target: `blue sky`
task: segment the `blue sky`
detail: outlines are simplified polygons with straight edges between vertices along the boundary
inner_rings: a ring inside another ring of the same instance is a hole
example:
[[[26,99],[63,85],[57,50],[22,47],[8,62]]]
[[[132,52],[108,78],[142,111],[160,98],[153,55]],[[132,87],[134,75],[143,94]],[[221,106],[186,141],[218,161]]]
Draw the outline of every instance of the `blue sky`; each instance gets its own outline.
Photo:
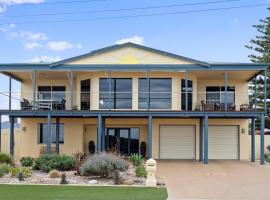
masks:
[[[257,24],[259,19],[264,18],[270,14],[266,9],[267,5],[248,8],[203,12],[145,17],[98,20],[88,20],[99,17],[105,17],[107,18],[119,16],[188,11],[206,9],[229,7],[234,6],[270,3],[270,0],[243,0],[203,5],[189,6],[142,10],[115,12],[109,12],[86,14],[78,14],[78,13],[99,10],[145,7],[154,6],[184,4],[189,3],[208,2],[212,0],[135,0],[98,0],[91,2],[82,1],[79,3],[66,3],[73,0],[0,0],[0,63],[12,62],[49,61],[62,59],[86,53],[92,50],[114,44],[118,41],[124,39],[135,41],[144,45],[200,60],[206,61],[249,62],[248,55],[251,52],[243,46],[258,33],[251,25]],[[0,83],[0,91],[8,91],[7,79],[1,76]],[[39,14],[58,13],[64,12],[77,12],[77,14],[58,15],[44,16]],[[13,90],[19,90],[19,85],[14,83]],[[51,22],[57,20],[62,20],[67,21],[61,23]],[[82,21],[70,22],[70,20],[77,20],[79,19],[86,19]],[[24,15],[37,15],[35,16],[26,16]]]

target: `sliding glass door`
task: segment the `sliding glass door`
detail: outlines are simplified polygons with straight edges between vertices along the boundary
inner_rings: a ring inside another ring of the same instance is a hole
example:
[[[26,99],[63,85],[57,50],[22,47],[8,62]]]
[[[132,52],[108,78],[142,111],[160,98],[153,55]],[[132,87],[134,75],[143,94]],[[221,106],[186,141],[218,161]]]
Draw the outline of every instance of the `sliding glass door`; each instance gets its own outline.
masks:
[[[125,155],[129,155],[132,153],[139,153],[139,138],[140,140],[139,128],[108,128],[106,132],[105,142],[105,146],[107,150],[117,150],[121,153]]]

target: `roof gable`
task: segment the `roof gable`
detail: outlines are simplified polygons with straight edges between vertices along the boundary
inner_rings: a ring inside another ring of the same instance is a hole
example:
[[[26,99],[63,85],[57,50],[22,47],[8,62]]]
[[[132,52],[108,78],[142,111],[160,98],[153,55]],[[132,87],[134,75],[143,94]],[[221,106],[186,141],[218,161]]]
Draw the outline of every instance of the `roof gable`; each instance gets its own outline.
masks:
[[[155,49],[132,43],[126,43],[124,44],[111,46],[96,50],[86,54],[79,56],[71,58],[58,62],[52,64],[51,66],[55,66],[65,64],[71,64],[73,65],[80,64],[84,65],[89,64],[197,64],[207,66],[210,64],[189,58],[173,54]]]

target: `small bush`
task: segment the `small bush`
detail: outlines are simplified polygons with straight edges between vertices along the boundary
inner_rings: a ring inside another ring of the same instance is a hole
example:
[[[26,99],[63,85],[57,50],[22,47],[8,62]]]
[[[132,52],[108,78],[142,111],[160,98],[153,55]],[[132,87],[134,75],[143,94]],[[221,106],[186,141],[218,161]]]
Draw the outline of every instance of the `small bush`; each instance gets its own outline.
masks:
[[[43,172],[47,172],[47,173],[52,170],[55,169],[62,171],[68,171],[74,169],[75,165],[75,161],[73,158],[73,157],[65,155],[41,155],[36,161],[33,167],[34,169],[38,170],[42,170]]]
[[[142,156],[138,154],[131,154],[130,161],[134,166],[138,166],[141,165],[142,161]]]
[[[22,172],[19,172],[17,175],[18,180],[20,181],[24,181],[24,176]]]
[[[11,166],[9,164],[3,163],[5,164],[0,164],[0,178],[9,173],[10,171]]]
[[[87,159],[87,154],[85,153],[78,152],[73,155],[75,162],[75,169],[77,174],[80,174],[80,168]]]
[[[138,177],[146,177],[147,176],[147,172],[144,166],[142,165],[140,165],[136,167],[135,172]]]
[[[4,163],[8,164],[13,165],[13,160],[9,155],[4,153],[0,153],[0,164],[3,163]]]
[[[52,178],[60,178],[60,176],[61,176],[59,171],[55,170],[53,170],[49,172],[49,177]]]
[[[61,174],[61,179],[60,184],[68,184],[68,181],[66,179],[66,174],[64,173]]]
[[[24,157],[22,158],[21,158],[20,162],[22,166],[27,167],[31,167],[33,164],[33,159],[30,157]]]
[[[80,169],[80,174],[85,176],[94,175],[100,176],[103,177],[112,177],[115,170],[124,171],[128,170],[128,164],[125,160],[120,157],[113,154],[105,153],[101,153],[103,154],[95,154],[92,156],[90,156]]]
[[[10,171],[13,178],[14,177],[18,177],[18,174],[21,173],[22,173],[22,174],[24,178],[28,178],[31,177],[32,173],[30,169],[26,167],[11,167]]]

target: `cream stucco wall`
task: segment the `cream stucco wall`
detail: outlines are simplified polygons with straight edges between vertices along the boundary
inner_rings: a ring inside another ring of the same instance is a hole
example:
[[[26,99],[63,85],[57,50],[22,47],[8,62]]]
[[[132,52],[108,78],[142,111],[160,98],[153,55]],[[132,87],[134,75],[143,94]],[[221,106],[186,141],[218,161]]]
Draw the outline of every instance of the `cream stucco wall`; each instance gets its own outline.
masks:
[[[21,157],[26,156],[38,157],[40,150],[43,146],[46,146],[46,144],[39,144],[38,141],[38,127],[40,123],[47,123],[47,119],[37,118],[22,118],[21,120],[21,124],[22,130],[24,126],[27,130],[21,132],[21,140],[20,155]],[[81,152],[83,149],[83,124],[81,119],[61,119],[61,123],[65,124],[64,125],[64,144],[60,144],[60,153],[68,154],[70,155],[79,151]],[[52,122],[55,123],[55,121],[53,118]],[[51,145],[54,146],[54,144]]]
[[[60,153],[63,153],[71,155],[78,151],[87,151],[87,146],[89,141],[92,140],[97,144],[97,119],[92,118],[90,119],[62,119],[60,123],[64,123],[64,144],[60,144]],[[22,119],[22,127],[27,127],[25,132],[21,132],[20,139],[19,156],[28,156],[37,157],[39,154],[40,148],[45,145],[38,144],[38,123],[46,123],[46,119]],[[159,159],[159,143],[160,145],[159,136],[159,129],[161,125],[192,125],[196,126],[196,159],[199,159],[199,119],[173,119],[167,118],[160,119],[154,118],[152,128],[152,154],[154,159]],[[239,139],[240,159],[248,159],[249,152],[248,139],[248,120],[244,119],[209,119],[209,125],[236,125],[240,127]],[[140,142],[144,141],[148,144],[148,121],[147,119],[127,118],[129,119],[121,118],[106,118],[106,128],[113,127],[121,128],[128,127],[140,128]],[[241,133],[243,129],[245,133]]]

